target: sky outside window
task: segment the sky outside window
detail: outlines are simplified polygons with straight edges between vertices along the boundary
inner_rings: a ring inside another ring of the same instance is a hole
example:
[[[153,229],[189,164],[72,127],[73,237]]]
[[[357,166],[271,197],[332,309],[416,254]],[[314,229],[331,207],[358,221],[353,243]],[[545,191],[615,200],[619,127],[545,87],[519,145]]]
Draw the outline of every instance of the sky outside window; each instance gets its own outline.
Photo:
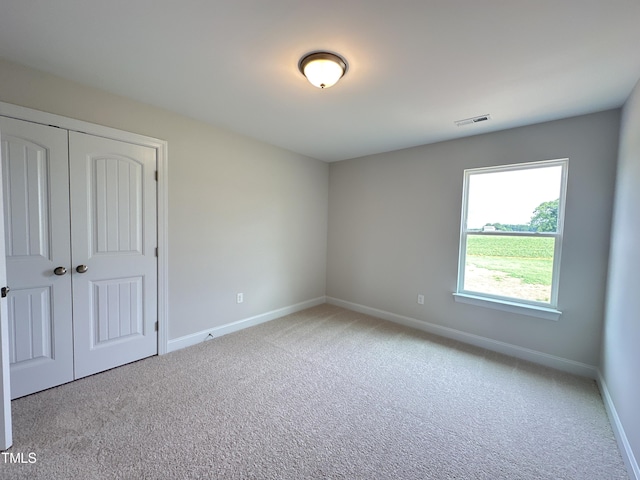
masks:
[[[505,171],[492,173],[473,174],[469,177],[467,228],[471,230],[477,230],[490,223],[515,224],[528,224],[536,207],[544,202],[558,199],[560,195],[562,166],[553,166],[522,170]]]

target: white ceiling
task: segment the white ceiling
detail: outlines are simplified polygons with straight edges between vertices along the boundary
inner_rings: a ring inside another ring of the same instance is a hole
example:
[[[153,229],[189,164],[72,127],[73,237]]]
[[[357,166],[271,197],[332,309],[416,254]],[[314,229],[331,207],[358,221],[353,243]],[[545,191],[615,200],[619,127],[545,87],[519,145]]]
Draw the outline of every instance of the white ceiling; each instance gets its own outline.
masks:
[[[192,117],[325,161],[333,161],[608,109],[621,106],[640,77],[640,0],[92,0],[0,0],[0,57]],[[347,74],[333,89],[319,90],[309,84],[296,68],[301,55],[323,49],[340,53],[350,65]],[[493,120],[466,127],[455,127],[454,120],[491,113]]]

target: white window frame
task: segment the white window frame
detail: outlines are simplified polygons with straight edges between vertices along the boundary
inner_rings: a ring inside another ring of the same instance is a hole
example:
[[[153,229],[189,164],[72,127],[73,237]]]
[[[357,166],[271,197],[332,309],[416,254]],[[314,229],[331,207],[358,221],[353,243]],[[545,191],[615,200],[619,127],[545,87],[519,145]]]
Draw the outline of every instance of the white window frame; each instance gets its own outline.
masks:
[[[554,320],[558,319],[561,313],[558,309],[558,293],[566,198],[566,193],[568,166],[568,158],[498,166],[468,169],[464,170],[464,177],[459,252],[457,290],[454,294],[455,300],[459,302],[482,306]],[[466,229],[468,210],[470,177],[477,174],[483,174],[561,166],[561,178],[558,207],[557,232],[511,232],[489,231],[470,231]],[[464,290],[467,239],[469,235],[490,236],[550,237],[555,239],[554,244],[554,255],[550,301],[547,303],[468,290]]]

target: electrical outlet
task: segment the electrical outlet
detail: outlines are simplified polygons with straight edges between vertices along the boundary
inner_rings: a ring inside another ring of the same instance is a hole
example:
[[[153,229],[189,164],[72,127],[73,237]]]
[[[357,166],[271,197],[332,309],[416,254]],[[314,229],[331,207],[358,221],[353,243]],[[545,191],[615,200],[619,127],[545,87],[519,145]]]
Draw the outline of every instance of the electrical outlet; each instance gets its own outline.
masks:
[[[420,294],[418,294],[417,299],[417,303],[421,305],[424,305],[424,301],[425,301],[424,295]]]
[[[243,303],[243,293],[237,293],[236,300],[238,304]]]

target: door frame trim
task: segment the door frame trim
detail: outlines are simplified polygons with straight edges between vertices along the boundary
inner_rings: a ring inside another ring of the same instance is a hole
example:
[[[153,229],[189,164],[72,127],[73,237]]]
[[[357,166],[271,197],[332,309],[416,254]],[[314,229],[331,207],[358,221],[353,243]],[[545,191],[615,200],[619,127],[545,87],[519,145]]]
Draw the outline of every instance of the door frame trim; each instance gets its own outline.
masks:
[[[168,314],[169,310],[168,259],[168,145],[167,141],[88,122],[45,112],[0,101],[0,116],[42,124],[111,139],[136,144],[156,149],[158,174],[157,189],[157,235],[158,257],[158,355],[168,354]],[[0,213],[0,220],[4,223],[4,209]],[[5,256],[5,251],[0,253]]]
[[[9,343],[8,338],[8,316],[7,299],[0,299],[0,451],[4,451],[11,447],[13,442],[11,410],[10,377]],[[4,224],[3,218],[4,214],[3,195],[2,168],[0,168],[0,220],[0,254],[5,255],[5,249]],[[5,256],[0,257],[0,286],[4,286],[6,281]],[[2,161],[2,155],[0,149],[0,165]]]

